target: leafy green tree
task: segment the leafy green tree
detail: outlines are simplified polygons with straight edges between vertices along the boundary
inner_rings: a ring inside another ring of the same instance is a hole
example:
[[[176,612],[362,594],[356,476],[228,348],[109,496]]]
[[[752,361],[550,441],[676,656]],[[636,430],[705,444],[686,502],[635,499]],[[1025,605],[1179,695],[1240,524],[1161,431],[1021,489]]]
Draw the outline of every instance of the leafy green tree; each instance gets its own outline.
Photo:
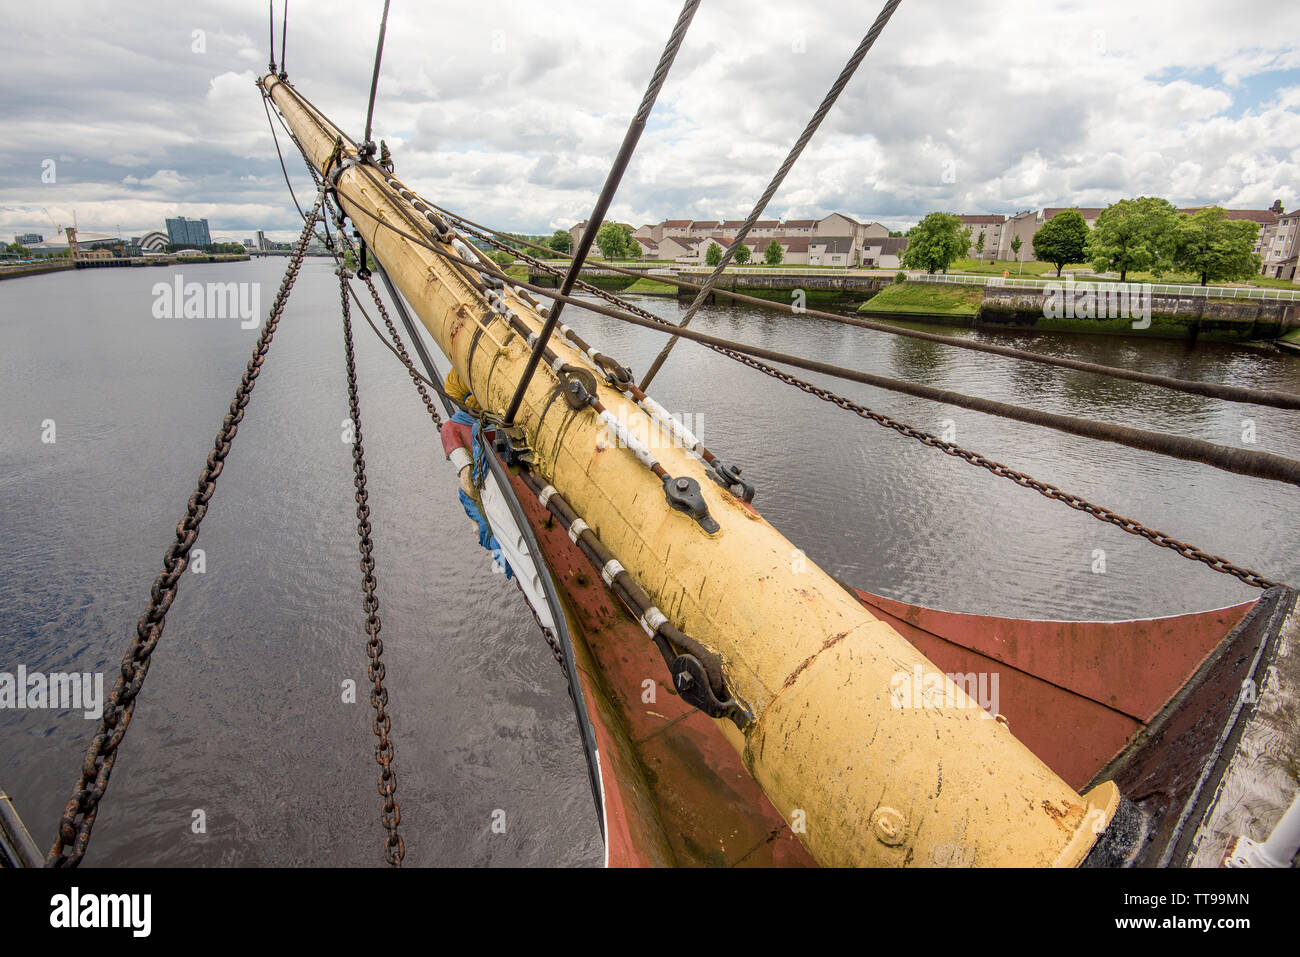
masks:
[[[491,258],[502,267],[508,267],[514,263],[514,257],[509,253],[503,250],[497,250],[491,254]]]
[[[1229,220],[1224,209],[1217,207],[1205,207],[1192,214],[1180,215],[1178,221],[1178,238],[1172,262],[1179,270],[1196,274],[1203,286],[1209,283],[1248,279],[1259,272],[1262,258],[1253,251],[1259,228],[1259,224],[1246,220]]]
[[[752,255],[752,251],[746,244],[742,243],[736,251],[734,255],[735,262],[740,265],[746,265],[750,260]]]
[[[721,246],[715,242],[711,242],[706,252],[706,261],[707,265],[714,267],[720,264],[724,252]]]
[[[605,222],[598,231],[595,242],[603,257],[608,260],[625,259],[629,257],[629,248],[633,243],[630,227],[624,224]]]
[[[960,219],[955,215],[933,211],[908,233],[909,240],[902,257],[902,264],[908,268],[923,269],[930,273],[946,269],[966,252],[969,248],[969,229],[963,229]]]
[[[628,244],[626,258],[633,260],[637,260],[641,259],[643,255],[643,251],[640,245],[635,239],[631,239]]]
[[[32,258],[32,253],[30,249],[16,242],[8,244],[4,251],[18,255],[21,258]]]
[[[1089,231],[1082,214],[1076,209],[1068,209],[1058,214],[1037,231],[1032,238],[1032,248],[1035,259],[1053,264],[1056,268],[1056,276],[1060,276],[1063,265],[1084,262]]]
[[[986,232],[982,230],[981,231],[975,244],[978,259],[982,260],[985,244]]]
[[[1019,235],[1015,235],[1010,243],[1010,247],[1013,253],[1014,258],[1019,265],[1020,262],[1020,253],[1023,243],[1022,239]],[[1022,271],[1023,266],[1019,266],[1019,270]]]
[[[773,239],[764,250],[764,259],[767,264],[773,266],[779,265],[783,262],[784,254],[783,248],[777,240]]]
[[[1125,281],[1129,272],[1149,270],[1157,276],[1170,266],[1178,243],[1179,233],[1176,208],[1166,200],[1154,197],[1142,197],[1131,200],[1121,200],[1102,211],[1089,237],[1085,253],[1098,271],[1119,271],[1121,281]]]
[[[546,243],[549,247],[557,252],[564,254],[571,254],[573,245],[571,235],[567,230],[557,229]]]

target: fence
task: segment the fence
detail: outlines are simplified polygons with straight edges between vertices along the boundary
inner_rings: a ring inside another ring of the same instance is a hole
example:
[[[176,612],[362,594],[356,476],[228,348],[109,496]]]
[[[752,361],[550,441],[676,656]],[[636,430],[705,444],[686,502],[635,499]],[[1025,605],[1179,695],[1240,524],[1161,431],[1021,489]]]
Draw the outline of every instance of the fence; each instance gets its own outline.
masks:
[[[1197,296],[1209,298],[1275,300],[1283,301],[1300,301],[1300,289],[1292,290],[1258,287],[1237,287],[1150,283],[1141,283],[1155,295],[1184,296]],[[1066,279],[1049,279],[951,274],[909,274],[909,281],[971,285],[1006,286],[1025,288],[1045,288],[1049,286],[1066,287]],[[1085,283],[1096,283],[1102,288],[1113,282],[1107,280],[1075,280],[1075,286]]]

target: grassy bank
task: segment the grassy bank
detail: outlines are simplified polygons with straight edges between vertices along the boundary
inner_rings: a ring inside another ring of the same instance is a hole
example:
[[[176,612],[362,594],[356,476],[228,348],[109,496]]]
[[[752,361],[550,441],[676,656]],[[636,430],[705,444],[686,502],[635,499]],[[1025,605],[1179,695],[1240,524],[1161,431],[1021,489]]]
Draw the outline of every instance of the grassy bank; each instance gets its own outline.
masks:
[[[623,290],[623,292],[650,295],[656,295],[677,296],[677,286],[647,278],[638,278]]]
[[[944,285],[923,283],[902,283],[888,286],[858,308],[862,313],[909,313],[960,316],[974,316],[980,308],[984,289],[979,286]]]

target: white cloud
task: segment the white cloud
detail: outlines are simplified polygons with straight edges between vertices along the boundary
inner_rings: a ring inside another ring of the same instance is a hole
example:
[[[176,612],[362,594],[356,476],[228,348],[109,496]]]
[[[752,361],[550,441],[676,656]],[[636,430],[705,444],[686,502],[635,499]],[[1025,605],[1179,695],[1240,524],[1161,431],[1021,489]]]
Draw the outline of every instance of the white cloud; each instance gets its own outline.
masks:
[[[1299,5],[1122,0],[1004,0],[992,16],[986,4],[903,4],[770,208],[771,215],[817,215],[834,209],[904,227],[932,208],[999,213],[1059,203],[1101,204],[1126,195],[1158,194],[1179,204],[1300,205]],[[0,94],[8,123],[0,158],[0,223],[16,229],[46,226],[39,207],[59,203],[92,227],[156,228],[160,211],[208,216],[222,234],[258,228],[287,237],[295,220],[253,80],[266,63],[264,6],[217,0],[201,9],[124,1],[106,18],[86,0],[80,4],[24,5],[8,12],[0,55],[23,84]],[[505,228],[544,231],[585,219],[680,6],[678,0],[617,2],[490,0],[457,6],[455,17],[421,4],[393,6],[376,111],[376,133],[388,139],[402,177],[439,202]],[[666,217],[740,217],[751,206],[878,9],[852,0],[772,5],[713,0],[701,7],[611,213],[636,224]],[[339,0],[291,9],[287,69],[292,80],[337,123],[360,135],[377,27],[377,8]],[[39,183],[39,157],[64,155],[57,187]],[[300,191],[307,182],[301,161],[282,134],[286,163]],[[206,53],[191,50],[192,30],[206,31]],[[93,20],[96,31],[68,32],[66,24]]]

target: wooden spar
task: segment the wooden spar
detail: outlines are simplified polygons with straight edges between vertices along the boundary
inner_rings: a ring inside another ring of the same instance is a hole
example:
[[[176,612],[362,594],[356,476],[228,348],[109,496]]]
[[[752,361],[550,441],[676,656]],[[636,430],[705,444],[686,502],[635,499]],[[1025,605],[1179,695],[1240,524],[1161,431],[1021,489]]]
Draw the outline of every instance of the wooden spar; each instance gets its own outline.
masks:
[[[680,447],[655,448],[654,455],[671,476],[694,478],[720,530],[709,535],[690,517],[667,506],[662,484],[627,448],[620,447],[590,408],[572,409],[557,395],[558,378],[545,367],[531,380],[516,417],[534,454],[536,471],[562,493],[673,624],[720,655],[728,685],[756,716],[744,733],[725,720],[722,729],[765,794],[821,865],[928,866],[955,853],[979,866],[1075,866],[1082,861],[1118,805],[1118,789],[1106,782],[1082,797],[884,621],[877,617],[744,503],[710,481],[702,464]],[[504,413],[530,354],[527,346],[450,263],[380,223],[414,234],[423,220],[379,168],[347,166],[337,177],[337,200],[484,410]],[[340,132],[284,82],[268,75],[259,82],[319,171],[331,155]],[[598,399],[633,433],[645,434],[645,415],[625,394],[599,382]],[[540,331],[544,320],[508,287],[504,298],[529,328]],[[559,337],[550,345],[565,361],[582,366],[585,360]],[[344,156],[356,157],[352,143],[344,137]]]

